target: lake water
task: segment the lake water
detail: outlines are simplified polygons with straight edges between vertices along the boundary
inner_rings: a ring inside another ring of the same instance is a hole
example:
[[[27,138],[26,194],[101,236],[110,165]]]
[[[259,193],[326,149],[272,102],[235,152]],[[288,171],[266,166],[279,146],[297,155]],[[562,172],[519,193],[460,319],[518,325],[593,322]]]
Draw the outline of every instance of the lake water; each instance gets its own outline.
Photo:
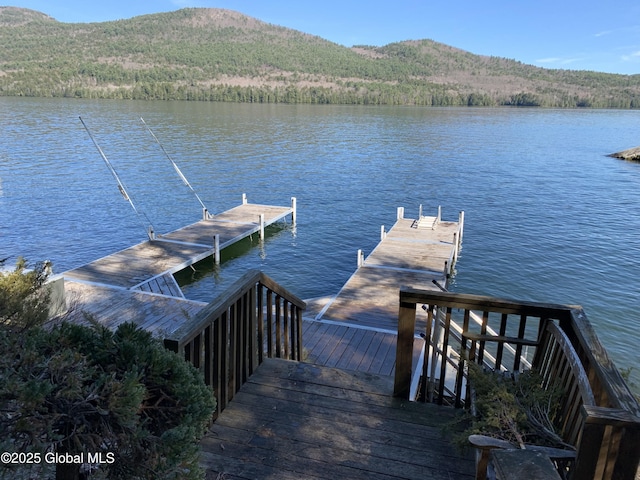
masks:
[[[33,261],[51,259],[58,273],[146,240],[145,227],[150,222],[160,234],[199,220],[201,213],[197,200],[183,184],[138,118],[143,117],[213,213],[237,206],[246,192],[251,203],[289,205],[291,195],[298,198],[298,225],[272,229],[266,242],[245,243],[227,254],[227,261],[216,271],[209,268],[180,278],[188,298],[208,300],[249,268],[259,268],[303,298],[335,294],[355,269],[357,248],[369,253],[378,242],[380,225],[392,226],[398,206],[405,206],[407,217],[416,217],[420,203],[430,215],[442,204],[444,218],[455,220],[462,209],[466,214],[465,236],[452,290],[534,301],[583,305],[601,340],[620,368],[633,367],[632,382],[639,384],[640,316],[638,312],[640,285],[640,165],[609,158],[604,155],[640,144],[640,112],[636,111],[309,106],[99,101],[0,98],[0,258],[22,255]],[[117,190],[116,183],[77,117],[84,119],[124,183],[140,213],[139,218]]]

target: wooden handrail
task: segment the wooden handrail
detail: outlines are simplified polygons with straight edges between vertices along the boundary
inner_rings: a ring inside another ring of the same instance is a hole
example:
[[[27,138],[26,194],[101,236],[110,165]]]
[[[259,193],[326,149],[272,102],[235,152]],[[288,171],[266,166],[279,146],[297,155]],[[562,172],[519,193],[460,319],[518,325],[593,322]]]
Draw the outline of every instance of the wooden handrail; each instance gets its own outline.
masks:
[[[473,295],[403,288],[400,292],[394,395],[408,399],[411,384],[413,340],[416,334],[416,305],[421,304],[427,305],[428,317],[426,331],[427,342],[422,383],[436,389],[436,395],[428,395],[440,403],[450,403],[456,407],[467,406],[469,395],[465,367],[467,361],[483,362],[484,351],[493,348],[496,364],[490,367],[497,369],[503,367],[510,371],[520,370],[522,366],[521,357],[524,348],[531,348],[533,354],[532,367],[536,369],[544,366],[548,342],[560,342],[561,348],[552,350],[574,364],[574,374],[582,392],[579,403],[573,396],[566,400],[573,402],[571,415],[580,414],[574,408],[582,408],[581,430],[572,432],[568,437],[577,443],[576,463],[571,478],[611,478],[633,479],[640,460],[640,409],[638,402],[598,339],[582,308],[578,306],[524,302]],[[461,340],[452,346],[449,331],[455,321],[462,324]],[[430,363],[429,348],[443,351],[436,369]],[[459,351],[459,363],[450,362],[443,355],[452,348]],[[482,321],[479,327],[469,320],[472,311],[481,312]],[[516,353],[505,359],[503,346],[512,344]],[[432,331],[443,330],[442,338],[432,338]],[[500,323],[492,329],[497,335],[490,334],[489,322]],[[434,329],[432,323],[442,321],[442,328]],[[436,372],[437,378],[427,378],[432,371]],[[441,315],[430,313],[440,311]]]
[[[207,385],[212,385],[218,406],[214,419],[223,410],[242,385],[262,362],[265,355],[302,360],[302,311],[307,307],[304,302],[260,271],[252,270],[236,281],[214,300],[164,340],[165,347],[178,353],[203,372]]]

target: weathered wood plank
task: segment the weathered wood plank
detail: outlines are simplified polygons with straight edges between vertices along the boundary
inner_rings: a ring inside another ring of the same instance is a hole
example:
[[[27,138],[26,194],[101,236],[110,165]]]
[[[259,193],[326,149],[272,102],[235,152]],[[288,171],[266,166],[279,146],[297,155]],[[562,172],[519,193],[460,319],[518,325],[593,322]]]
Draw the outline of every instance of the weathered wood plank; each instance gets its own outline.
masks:
[[[402,478],[473,479],[473,460],[458,454],[441,434],[441,427],[455,415],[452,409],[440,409],[434,405],[414,404],[399,401],[388,395],[391,388],[390,378],[358,372],[345,372],[337,369],[272,359],[268,359],[249,380],[214,424],[202,444],[202,464],[210,475],[223,473],[228,478],[310,478],[333,479],[337,478],[372,479]]]
[[[131,322],[154,333],[166,332],[171,333],[184,323],[188,318],[193,316],[207,304],[202,302],[132,291],[76,282],[65,282],[65,294],[69,310],[64,318],[81,324],[86,322],[85,313],[109,328],[115,328],[122,323]]]

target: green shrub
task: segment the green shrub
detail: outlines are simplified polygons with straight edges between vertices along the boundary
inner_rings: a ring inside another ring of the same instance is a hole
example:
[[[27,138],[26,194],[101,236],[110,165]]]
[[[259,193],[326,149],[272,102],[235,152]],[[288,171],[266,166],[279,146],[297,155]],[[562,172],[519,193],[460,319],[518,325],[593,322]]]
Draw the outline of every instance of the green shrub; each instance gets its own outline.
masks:
[[[203,474],[198,465],[199,441],[205,432],[216,405],[212,390],[205,385],[201,373],[146,332],[129,323],[121,324],[114,333],[94,322],[92,326],[63,323],[45,329],[33,320],[39,315],[36,310],[18,308],[19,315],[6,315],[9,320],[0,325],[0,450],[11,452],[89,454],[101,453],[109,461],[99,466],[99,476],[116,479],[182,479],[201,478]],[[23,299],[37,296],[38,289],[17,288],[4,275],[0,284],[0,294],[14,302],[15,292],[22,292]],[[79,478],[80,465],[58,463],[56,478]],[[17,283],[37,282],[38,276],[21,271],[15,275]],[[48,472],[37,469],[47,466],[42,462],[29,472],[41,478]],[[10,478],[17,476],[17,471],[9,470]],[[49,309],[44,302],[40,307]],[[20,324],[20,329],[11,328]]]

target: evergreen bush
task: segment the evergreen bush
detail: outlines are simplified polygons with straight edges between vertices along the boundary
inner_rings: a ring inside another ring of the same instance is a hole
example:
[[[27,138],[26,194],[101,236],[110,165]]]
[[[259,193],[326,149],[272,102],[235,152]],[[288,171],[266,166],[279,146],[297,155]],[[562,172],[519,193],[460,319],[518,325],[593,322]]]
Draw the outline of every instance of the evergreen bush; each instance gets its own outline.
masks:
[[[97,477],[119,479],[183,479],[202,478],[203,474],[198,465],[199,441],[205,432],[216,405],[212,390],[206,386],[200,372],[177,355],[165,349],[159,341],[130,323],[121,324],[116,331],[110,331],[94,321],[91,326],[63,323],[46,328],[42,326],[42,317],[31,308],[23,308],[23,304],[36,295],[42,285],[39,274],[28,275],[21,264],[14,272],[0,275],[0,299],[10,299],[9,304],[3,304],[0,329],[0,450],[10,452],[29,452],[43,455],[54,453],[76,455],[101,454],[106,461],[93,470]],[[79,478],[82,465],[57,463],[56,478]],[[46,475],[45,461],[26,467],[30,474]],[[10,479],[18,475],[17,465],[5,464]],[[34,282],[34,289],[15,286],[24,283]],[[23,303],[17,301],[14,295],[22,295]],[[28,328],[10,328],[17,325],[29,325]],[[41,307],[48,311],[48,305],[44,302]]]

